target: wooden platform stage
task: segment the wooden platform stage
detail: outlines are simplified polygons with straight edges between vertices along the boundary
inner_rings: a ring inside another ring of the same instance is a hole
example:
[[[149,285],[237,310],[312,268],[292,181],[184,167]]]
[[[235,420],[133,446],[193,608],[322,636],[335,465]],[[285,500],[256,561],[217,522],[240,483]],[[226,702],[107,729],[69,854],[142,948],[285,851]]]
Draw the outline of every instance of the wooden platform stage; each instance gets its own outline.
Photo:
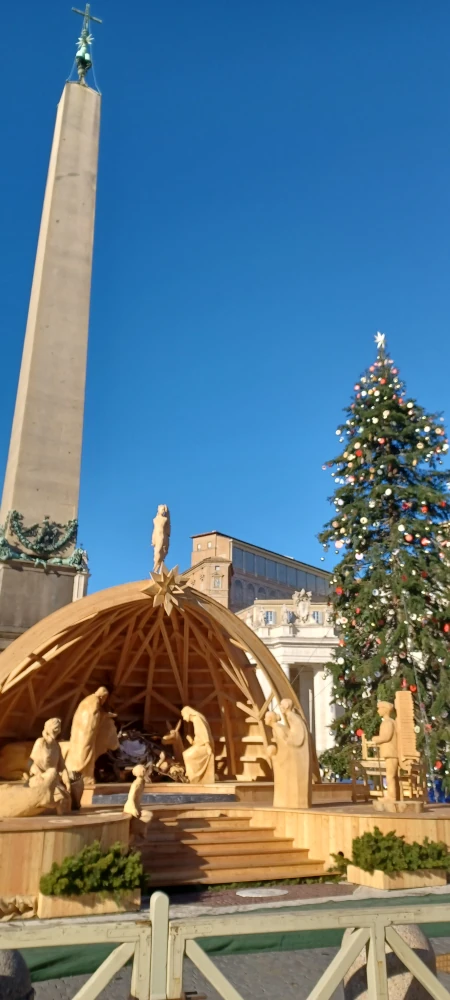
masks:
[[[0,881],[2,897],[37,895],[40,875],[49,871],[54,860],[59,861],[98,839],[105,847],[117,841],[140,850],[152,886],[202,883],[206,884],[299,878],[323,875],[332,863],[332,854],[341,852],[347,857],[351,856],[353,838],[378,827],[385,833],[393,830],[410,842],[423,839],[442,840],[450,847],[450,805],[430,805],[419,815],[390,815],[377,813],[371,804],[334,803],[313,805],[312,809],[276,809],[265,803],[232,801],[208,802],[203,800],[195,803],[156,804],[146,808],[142,820],[131,820],[122,813],[120,804],[108,807],[95,804],[69,816],[48,816],[0,821]]]
[[[200,802],[194,806],[154,806],[147,825],[142,824],[136,842],[155,885],[268,880],[323,875],[333,863],[332,854],[342,852],[347,858],[351,856],[353,838],[378,827],[385,833],[393,830],[410,842],[428,837],[433,840],[443,840],[450,848],[450,806],[429,806],[423,814],[408,816],[390,816],[375,812],[372,805],[334,805],[314,806],[309,810],[287,810],[259,805],[225,804],[217,809]]]
[[[4,898],[14,896],[37,896],[40,877],[49,871],[54,860],[59,862],[97,840],[106,848],[118,841],[128,845],[129,837],[130,818],[118,811],[75,812],[68,816],[46,816],[0,820],[0,896]]]
[[[315,857],[322,858],[327,869],[332,862],[331,854],[342,852],[347,858],[351,856],[353,839],[367,831],[372,831],[376,826],[384,833],[394,830],[398,835],[404,835],[407,842],[422,841],[426,836],[432,840],[445,842],[450,849],[450,805],[428,805],[422,813],[415,815],[398,814],[390,815],[376,812],[371,803],[357,804],[317,805],[308,810],[269,809],[255,805],[252,810],[252,823],[275,829],[276,836],[292,836],[294,848],[313,848]]]

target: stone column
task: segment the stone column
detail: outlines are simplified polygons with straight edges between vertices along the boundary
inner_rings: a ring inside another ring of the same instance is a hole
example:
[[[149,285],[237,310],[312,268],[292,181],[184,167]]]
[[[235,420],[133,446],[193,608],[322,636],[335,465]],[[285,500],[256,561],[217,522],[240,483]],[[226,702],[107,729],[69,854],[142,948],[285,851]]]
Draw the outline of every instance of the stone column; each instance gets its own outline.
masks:
[[[336,706],[331,703],[332,691],[332,676],[326,676],[323,668],[318,668],[314,674],[314,695],[316,726],[316,744],[317,752],[319,756],[324,750],[328,749],[334,745],[334,738],[330,730],[330,726],[336,715]]]

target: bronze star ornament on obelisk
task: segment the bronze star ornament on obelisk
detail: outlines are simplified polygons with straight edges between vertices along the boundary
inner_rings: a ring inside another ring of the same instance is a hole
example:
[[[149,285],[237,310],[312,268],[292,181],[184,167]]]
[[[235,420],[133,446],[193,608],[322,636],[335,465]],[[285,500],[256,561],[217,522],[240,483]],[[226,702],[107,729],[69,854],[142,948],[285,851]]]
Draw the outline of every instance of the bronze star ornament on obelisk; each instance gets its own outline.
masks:
[[[41,618],[84,594],[88,579],[86,553],[77,547],[78,507],[96,192],[101,100],[101,95],[87,84],[86,77],[92,65],[90,23],[94,19],[87,4],[85,11],[75,11],[84,17],[76,54],[79,81],[66,83],[58,107],[41,220],[20,374],[4,485],[0,519],[0,649]]]

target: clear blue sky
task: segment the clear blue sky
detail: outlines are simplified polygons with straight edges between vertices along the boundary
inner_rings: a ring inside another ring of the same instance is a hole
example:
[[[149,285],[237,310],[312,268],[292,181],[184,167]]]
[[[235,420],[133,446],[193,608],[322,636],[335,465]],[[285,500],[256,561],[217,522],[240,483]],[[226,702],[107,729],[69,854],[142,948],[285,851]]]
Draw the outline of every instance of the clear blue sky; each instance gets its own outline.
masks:
[[[373,333],[383,330],[410,392],[429,408],[446,410],[449,380],[449,235],[450,147],[449,70],[450,7],[447,0],[375,0],[319,0],[184,0],[123,4],[122,0],[95,0],[93,12],[105,20],[95,31],[96,74],[104,94],[80,513],[80,537],[91,557],[92,590],[148,575],[151,561],[149,542],[156,504],[168,502],[172,515],[171,564],[189,565],[190,533],[216,529],[322,566],[316,536],[326,518],[332,482],[321,466],[336,450],[335,430],[355,380],[374,355]],[[50,0],[44,5],[9,5],[1,125],[3,155],[0,162],[3,227],[0,268],[3,329],[2,393],[0,399],[0,466],[5,465],[55,108],[70,68],[79,25],[68,0]]]

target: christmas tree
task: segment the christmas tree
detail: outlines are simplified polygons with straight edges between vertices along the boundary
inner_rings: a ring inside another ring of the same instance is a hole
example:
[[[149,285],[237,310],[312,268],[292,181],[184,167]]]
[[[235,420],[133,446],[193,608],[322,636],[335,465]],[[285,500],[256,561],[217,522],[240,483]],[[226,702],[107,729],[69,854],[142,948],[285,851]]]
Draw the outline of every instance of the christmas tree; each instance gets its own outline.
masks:
[[[425,755],[429,774],[444,778],[444,786],[450,789],[450,552],[448,474],[442,467],[448,447],[442,416],[427,414],[415,400],[407,397],[396,366],[388,356],[384,335],[376,334],[377,359],[354,386],[354,397],[345,411],[347,417],[336,432],[343,447],[339,455],[323,468],[333,468],[336,488],[332,501],[336,512],[319,537],[327,550],[332,543],[341,557],[333,573],[331,595],[333,620],[340,641],[330,668],[333,676],[334,699],[342,713],[335,723],[336,746],[353,751],[363,730],[369,738],[378,730],[377,699],[393,701],[397,689],[407,687],[414,693],[418,742]]]

